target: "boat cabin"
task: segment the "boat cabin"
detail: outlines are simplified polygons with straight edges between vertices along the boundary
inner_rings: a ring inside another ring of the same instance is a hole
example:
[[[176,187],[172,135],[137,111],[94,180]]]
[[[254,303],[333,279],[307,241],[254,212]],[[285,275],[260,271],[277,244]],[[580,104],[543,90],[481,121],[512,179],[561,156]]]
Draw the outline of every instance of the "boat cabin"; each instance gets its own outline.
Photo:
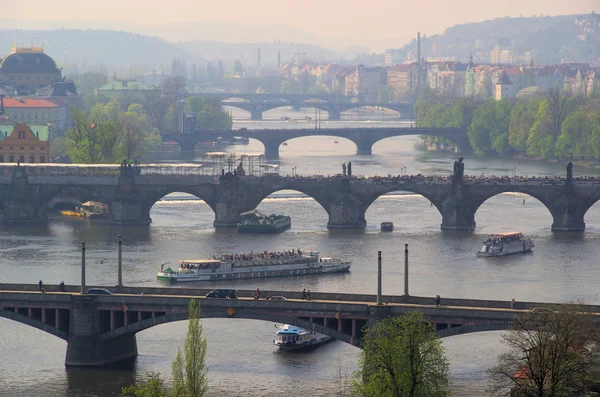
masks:
[[[294,344],[299,343],[306,342],[311,340],[312,336],[310,332],[302,328],[286,324],[277,332],[276,337],[276,342],[280,344]]]
[[[212,271],[220,268],[222,263],[222,262],[218,260],[206,259],[201,260],[183,260],[179,261],[180,265],[179,272],[183,271],[184,272],[192,270],[199,270]]]
[[[505,242],[517,241],[521,240],[523,236],[521,232],[505,232],[507,233],[502,233],[490,234],[489,239],[488,237],[488,242],[500,241]]]

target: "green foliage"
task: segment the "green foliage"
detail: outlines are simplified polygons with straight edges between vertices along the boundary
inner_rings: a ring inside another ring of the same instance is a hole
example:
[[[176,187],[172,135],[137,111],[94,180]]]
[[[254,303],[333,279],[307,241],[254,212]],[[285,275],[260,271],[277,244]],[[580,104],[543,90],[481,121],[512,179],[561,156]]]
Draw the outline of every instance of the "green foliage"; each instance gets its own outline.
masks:
[[[66,151],[72,162],[89,164],[102,163],[118,163],[126,159],[131,162],[138,160],[146,151],[162,146],[158,131],[152,126],[141,104],[131,104],[126,112],[122,112],[120,103],[113,100],[105,104],[98,103],[92,107],[88,113],[74,107],[72,111],[73,125],[67,132]]]
[[[176,357],[172,364],[172,373],[173,383],[172,390],[166,387],[159,373],[149,373],[147,380],[139,385],[132,385],[122,389],[121,397],[201,397],[206,394],[208,382],[205,365],[207,346],[207,341],[203,334],[203,328],[200,319],[200,306],[193,298],[188,305],[189,317],[188,330],[186,336],[183,353],[179,348]]]
[[[51,142],[50,149],[50,158],[54,158],[61,157],[66,155],[66,138],[64,137],[58,137]]]
[[[495,101],[490,99],[485,101],[475,112],[468,133],[473,149],[477,153],[488,153],[493,152],[500,153],[504,153],[509,149],[508,140],[508,136],[510,115],[512,108],[512,103],[506,100],[500,101]]]
[[[221,103],[213,100],[209,100],[198,97],[189,97],[186,102],[184,110],[190,112],[194,112],[196,115],[196,129],[207,131],[215,131],[230,130],[232,127],[232,117],[227,113],[223,111]]]
[[[205,395],[207,388],[207,378],[205,364],[207,345],[206,339],[203,335],[203,328],[200,319],[200,306],[192,299],[189,305],[189,317],[188,330],[185,341],[183,354],[179,348],[176,357],[172,365],[173,387],[173,397],[201,397]]]
[[[557,90],[552,90],[547,98],[536,100],[500,101],[488,100],[480,102],[464,99],[445,104],[438,96],[430,95],[422,98],[415,104],[418,127],[468,127],[468,135],[472,148],[476,153],[523,154],[531,157],[577,159],[600,159],[600,99],[592,98],[566,96]],[[443,138],[421,137],[426,143],[439,145],[444,143]]]
[[[169,392],[165,385],[164,386],[164,381],[160,377],[160,373],[152,373],[152,372],[147,375],[148,379],[143,383],[139,385],[131,385],[122,389],[121,396],[124,397],[169,397]]]
[[[388,318],[377,322],[373,328],[365,332],[363,348],[359,364],[359,369],[355,374],[353,385],[355,392],[358,396],[371,397],[441,397],[449,395],[449,363],[445,356],[444,350],[441,342],[430,324],[426,322],[423,314],[419,312],[410,312],[399,318]]]

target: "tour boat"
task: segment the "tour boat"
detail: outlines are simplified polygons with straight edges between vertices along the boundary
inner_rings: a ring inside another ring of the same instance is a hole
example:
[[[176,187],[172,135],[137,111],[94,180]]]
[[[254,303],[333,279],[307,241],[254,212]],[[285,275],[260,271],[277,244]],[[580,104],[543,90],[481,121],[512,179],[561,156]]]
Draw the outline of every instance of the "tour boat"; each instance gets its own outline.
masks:
[[[277,331],[274,343],[279,349],[289,351],[300,351],[313,349],[334,339],[329,336],[314,332],[309,331],[303,328],[285,324]]]
[[[306,252],[299,250],[272,252],[266,251],[259,253],[226,254],[212,259],[184,260],[179,261],[179,267],[176,271],[169,268],[163,270],[163,265],[157,275],[157,280],[172,282],[214,281],[253,278],[310,275],[348,271],[352,263],[347,260],[321,256],[319,252]]]
[[[267,215],[262,214],[259,210],[252,210],[241,214],[240,215],[240,223],[237,224],[237,231],[240,233],[273,233],[271,234],[279,233],[288,229],[291,227],[291,218],[288,216],[275,214]]]
[[[486,257],[504,256],[512,254],[527,252],[531,251],[534,246],[533,240],[519,232],[511,232],[505,233],[491,234],[487,240],[483,242],[483,246],[479,252],[477,252],[477,256]]]

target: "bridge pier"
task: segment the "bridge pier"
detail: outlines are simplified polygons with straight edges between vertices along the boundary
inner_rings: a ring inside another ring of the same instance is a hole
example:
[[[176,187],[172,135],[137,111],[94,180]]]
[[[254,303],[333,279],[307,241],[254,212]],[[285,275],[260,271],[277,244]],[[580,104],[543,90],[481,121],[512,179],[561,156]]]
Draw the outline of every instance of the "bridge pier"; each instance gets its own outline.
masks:
[[[250,110],[251,116],[251,120],[262,120],[262,108],[253,108]]]
[[[466,204],[465,200],[462,199],[462,195],[459,194],[458,197],[454,195],[446,199],[441,206],[436,205],[442,214],[442,218],[441,230],[466,230],[470,231],[474,230],[476,226],[475,217],[475,212],[470,209]]]
[[[279,140],[264,140],[263,144],[265,148],[265,158],[268,159],[279,159],[279,148],[280,146],[283,142]]]
[[[126,334],[113,338],[104,340],[100,332],[101,328],[97,296],[72,295],[72,305],[67,349],[65,362],[65,366],[78,366],[95,367],[104,366],[121,361],[135,358],[138,354],[135,334]]]
[[[584,220],[585,210],[582,210],[577,204],[567,204],[563,206],[556,205],[556,207],[551,209],[551,211],[553,218],[553,223],[551,229],[553,231],[585,231],[585,224]]]
[[[47,215],[45,210],[40,203],[35,200],[21,199],[14,200],[4,200],[4,212],[3,223],[8,224],[39,223],[43,223],[47,221]]]
[[[366,226],[365,211],[361,202],[355,197],[348,193],[342,195],[336,200],[330,204],[328,212],[329,218],[327,225],[328,229],[364,229]]]
[[[341,111],[338,109],[328,109],[328,120],[337,121],[341,120]]]
[[[113,200],[110,205],[110,210],[111,222],[115,224],[144,225],[151,223],[151,219],[149,215],[149,209],[144,208],[142,202],[137,200]]]

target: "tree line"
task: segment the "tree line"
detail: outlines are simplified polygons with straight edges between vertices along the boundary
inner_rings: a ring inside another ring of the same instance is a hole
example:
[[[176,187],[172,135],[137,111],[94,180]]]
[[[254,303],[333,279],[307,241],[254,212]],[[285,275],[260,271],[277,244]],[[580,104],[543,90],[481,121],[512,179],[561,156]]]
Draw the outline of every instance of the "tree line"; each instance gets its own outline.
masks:
[[[122,92],[117,101],[95,93],[95,87],[106,82],[106,76],[88,73],[78,81],[81,97],[79,107],[72,107],[72,122],[64,137],[59,137],[52,142],[50,155],[54,160],[68,157],[73,163],[119,163],[125,160],[132,162],[140,160],[143,155],[150,151],[162,148],[161,132],[176,132],[179,128],[179,114],[183,111],[195,113],[196,119],[195,129],[206,130],[231,130],[232,118],[228,113],[223,111],[221,102],[189,96],[186,101],[181,101],[185,91],[185,81],[179,75],[165,80],[160,90]]]
[[[465,98],[449,103],[431,95],[423,97],[416,104],[417,123],[418,127],[467,127],[469,140],[475,153],[482,154],[499,154],[547,159],[590,160],[600,160],[600,98],[567,95],[556,88],[551,90],[546,97],[496,101],[491,99],[482,101]],[[427,145],[448,146],[449,142],[441,138],[421,137]]]

